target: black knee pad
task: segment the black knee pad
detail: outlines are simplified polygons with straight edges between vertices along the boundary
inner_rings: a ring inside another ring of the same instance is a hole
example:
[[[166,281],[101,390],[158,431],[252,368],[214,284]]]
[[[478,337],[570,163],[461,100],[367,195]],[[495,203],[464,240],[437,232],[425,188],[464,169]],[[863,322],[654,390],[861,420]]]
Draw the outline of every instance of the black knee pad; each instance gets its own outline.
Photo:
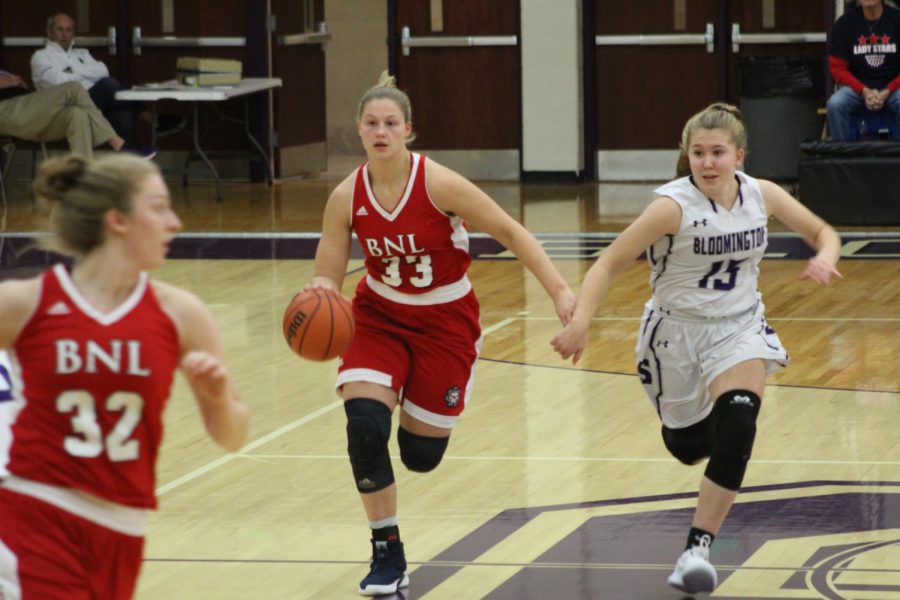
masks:
[[[712,452],[714,425],[712,413],[701,421],[684,428],[674,429],[662,426],[662,436],[666,447],[673,456],[685,465],[692,465],[709,456]]]
[[[449,441],[449,437],[440,438],[423,436],[411,433],[402,427],[398,427],[398,442],[400,449],[402,462],[409,470],[417,472],[428,472],[436,468],[441,461]]]
[[[357,488],[362,493],[373,493],[385,488],[395,482],[387,443],[390,437],[391,427],[391,412],[384,403],[366,398],[354,398],[344,403],[347,419],[348,453]]]
[[[715,483],[727,489],[736,491],[740,488],[752,450],[756,431],[756,421],[761,403],[759,396],[752,391],[744,390],[731,390],[721,395],[716,401],[714,412],[716,428],[713,438],[713,449],[705,473],[706,477]]]

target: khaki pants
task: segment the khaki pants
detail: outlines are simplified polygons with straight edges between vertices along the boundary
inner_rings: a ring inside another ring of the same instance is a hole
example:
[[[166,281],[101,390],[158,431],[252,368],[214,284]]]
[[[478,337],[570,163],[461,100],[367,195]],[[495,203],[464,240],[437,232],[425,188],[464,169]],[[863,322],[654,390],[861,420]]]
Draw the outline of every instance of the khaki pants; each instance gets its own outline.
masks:
[[[0,133],[27,140],[52,141],[67,139],[72,152],[92,159],[93,148],[107,142],[118,135],[93,103],[84,88],[78,82],[69,82],[31,93],[0,101]]]

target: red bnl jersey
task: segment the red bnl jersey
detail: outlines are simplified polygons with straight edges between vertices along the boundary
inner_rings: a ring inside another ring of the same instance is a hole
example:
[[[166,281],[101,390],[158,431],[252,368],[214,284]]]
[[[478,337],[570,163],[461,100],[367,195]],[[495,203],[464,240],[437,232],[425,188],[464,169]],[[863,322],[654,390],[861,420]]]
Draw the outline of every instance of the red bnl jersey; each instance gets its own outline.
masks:
[[[461,285],[472,260],[468,252],[468,237],[461,218],[448,215],[437,208],[432,201],[426,188],[425,157],[411,152],[411,166],[409,180],[400,201],[392,211],[385,210],[375,197],[371,188],[366,163],[358,169],[352,201],[351,227],[356,233],[365,254],[369,286],[378,294],[390,300],[393,292],[411,295],[420,295],[441,289],[449,291],[453,284]]]
[[[160,305],[144,272],[132,294],[118,307],[109,313],[99,313],[82,297],[62,264],[44,273],[39,303],[14,345],[14,363],[21,378],[21,394],[25,402],[13,424],[8,469],[13,475],[42,483],[81,490],[107,500],[138,508],[155,508],[155,464],[162,435],[162,414],[179,360],[179,342],[176,326]]]
[[[466,273],[472,261],[468,251],[468,236],[461,218],[443,212],[433,203],[426,187],[426,158],[412,153],[409,179],[397,206],[389,213],[376,199],[371,188],[366,164],[359,168],[353,193],[351,226],[356,233],[366,256],[367,276],[360,281],[353,304],[356,332],[350,345],[341,358],[337,386],[355,382],[369,382],[392,388],[401,400],[403,410],[417,419],[438,427],[451,428],[469,401],[473,384],[473,369],[479,351],[481,334],[477,301]]]

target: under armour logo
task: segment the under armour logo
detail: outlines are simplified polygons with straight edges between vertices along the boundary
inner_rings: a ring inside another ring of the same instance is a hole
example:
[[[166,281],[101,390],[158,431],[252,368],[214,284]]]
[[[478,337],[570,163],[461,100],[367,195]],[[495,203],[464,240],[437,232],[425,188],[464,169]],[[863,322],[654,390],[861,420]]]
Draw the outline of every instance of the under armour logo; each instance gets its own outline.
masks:
[[[730,402],[730,404],[739,404],[753,406],[753,401],[749,396],[741,395],[735,395]]]
[[[701,219],[703,220],[694,220],[693,222],[693,226],[696,227],[700,226],[702,223],[702,226],[707,226],[708,224],[706,219]]]
[[[670,343],[666,340],[658,340],[656,345],[659,347],[667,348],[669,344]]]

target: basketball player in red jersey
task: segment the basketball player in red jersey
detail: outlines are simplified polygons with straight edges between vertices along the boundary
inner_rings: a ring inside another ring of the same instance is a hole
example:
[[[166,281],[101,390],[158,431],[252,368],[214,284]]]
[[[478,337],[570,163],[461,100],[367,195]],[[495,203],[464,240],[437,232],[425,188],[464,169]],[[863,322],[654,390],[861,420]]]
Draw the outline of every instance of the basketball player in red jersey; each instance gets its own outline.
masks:
[[[408,585],[405,557],[398,530],[396,485],[388,449],[392,413],[399,404],[402,408],[398,432],[401,460],[410,471],[427,472],[438,466],[446,449],[453,426],[469,400],[473,385],[473,372],[481,341],[478,303],[466,274],[471,261],[465,222],[492,236],[515,254],[538,279],[552,299],[559,319],[566,324],[574,308],[574,294],[535,238],[472,183],[451,170],[406,149],[412,135],[410,100],[385,72],[378,84],[365,93],[358,108],[358,131],[369,160],[337,186],[325,208],[322,237],[317,250],[314,279],[308,286],[340,290],[349,258],[352,231],[356,233],[365,254],[367,274],[358,285],[353,304],[357,332],[342,358],[337,383],[345,402],[349,454],[353,473],[372,532],[373,555],[369,574],[359,584],[360,595],[390,594]]]
[[[57,265],[35,278],[0,282],[0,348],[10,349],[16,406],[8,455],[0,458],[0,598],[28,600],[126,600],[132,596],[141,563],[146,510],[155,509],[155,465],[162,434],[162,412],[169,395],[175,369],[180,367],[196,397],[207,431],[218,444],[231,452],[240,448],[247,437],[248,413],[222,360],[218,329],[206,307],[192,293],[149,279],[145,271],[162,265],[170,242],[182,225],[170,206],[169,193],[156,165],[135,156],[116,155],[89,162],[75,155],[46,162],[35,182],[36,194],[52,205],[53,249],[76,257],[72,269]]]

